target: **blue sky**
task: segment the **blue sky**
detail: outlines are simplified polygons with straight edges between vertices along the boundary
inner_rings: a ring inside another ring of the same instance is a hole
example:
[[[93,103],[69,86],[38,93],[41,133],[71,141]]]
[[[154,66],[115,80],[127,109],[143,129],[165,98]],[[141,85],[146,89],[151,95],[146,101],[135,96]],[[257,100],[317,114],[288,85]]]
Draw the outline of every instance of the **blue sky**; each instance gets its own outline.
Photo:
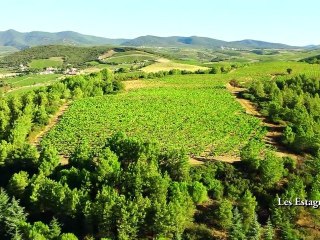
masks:
[[[234,40],[251,39],[285,43],[295,45],[320,44],[320,33],[319,29],[320,19],[320,0],[314,0],[183,0],[73,0],[6,0],[1,3],[0,18],[0,31],[13,29],[24,32],[36,30],[54,32],[68,30],[76,31],[81,33],[113,38],[132,38],[143,35],[174,36],[203,36],[230,41]]]

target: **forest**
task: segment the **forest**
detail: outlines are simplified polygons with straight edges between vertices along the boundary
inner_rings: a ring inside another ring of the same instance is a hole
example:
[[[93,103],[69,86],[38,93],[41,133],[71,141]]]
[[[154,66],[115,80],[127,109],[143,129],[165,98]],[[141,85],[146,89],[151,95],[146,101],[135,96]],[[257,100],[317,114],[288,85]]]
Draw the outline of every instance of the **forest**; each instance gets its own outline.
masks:
[[[0,59],[0,67],[19,67],[20,63],[26,65],[33,59],[47,59],[53,57],[62,57],[64,61],[64,65],[71,65],[75,67],[79,67],[83,66],[87,62],[93,61],[98,59],[98,57],[112,48],[107,46],[89,47],[74,46],[54,45],[49,45],[45,46],[39,46],[26,49],[12,54],[4,57]],[[116,48],[115,51],[124,51],[124,48]]]
[[[232,164],[216,161],[210,161],[198,166],[189,164],[188,155],[182,147],[164,147],[156,141],[150,141],[118,132],[106,138],[98,147],[85,141],[79,142],[70,154],[67,164],[61,164],[61,156],[54,144],[35,146],[27,142],[28,135],[47,124],[50,116],[66,101],[118,93],[123,90],[123,83],[109,70],[105,69],[98,73],[82,76],[69,77],[52,85],[28,92],[21,95],[13,95],[1,98],[0,113],[1,142],[0,149],[0,239],[191,239],[303,239],[310,231],[298,221],[307,217],[312,228],[319,228],[320,216],[317,207],[279,207],[279,198],[293,201],[297,198],[320,200],[320,166],[318,137],[319,103],[319,82],[300,76],[290,79],[253,82],[247,93],[274,122],[286,121],[287,125],[285,129],[283,142],[297,151],[305,151],[314,155],[300,164],[290,158],[277,156],[272,148],[266,146],[263,140],[263,134],[258,134],[243,146],[240,152],[241,161]],[[212,229],[220,234],[212,234]]]
[[[320,100],[319,96],[320,92],[320,80],[309,78],[304,75],[300,75],[292,78],[280,78],[268,81],[257,81],[252,83],[249,89],[249,95],[246,96],[257,102],[262,112],[274,122],[280,122],[285,123],[282,140],[283,144],[284,144],[295,152],[304,152],[312,154],[314,156],[318,156],[320,152],[320,141],[319,137],[320,131]]]

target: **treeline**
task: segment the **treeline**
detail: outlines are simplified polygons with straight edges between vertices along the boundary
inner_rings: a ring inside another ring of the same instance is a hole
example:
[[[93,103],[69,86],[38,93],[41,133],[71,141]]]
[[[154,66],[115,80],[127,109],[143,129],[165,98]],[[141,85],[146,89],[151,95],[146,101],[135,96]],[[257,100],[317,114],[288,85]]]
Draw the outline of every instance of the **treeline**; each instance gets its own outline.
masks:
[[[47,59],[53,57],[62,57],[64,61],[64,65],[71,65],[75,67],[80,67],[91,61],[97,60],[99,56],[111,49],[110,47],[101,46],[97,47],[78,47],[74,46],[54,45],[50,45],[46,46],[39,46],[30,48],[17,52],[5,57],[0,60],[0,66],[4,68],[9,67],[19,67],[20,64],[27,65],[31,60],[36,59]],[[115,50],[119,51],[122,49],[117,49]]]
[[[86,144],[81,144],[71,156],[68,165],[64,167],[59,165],[59,157],[55,149],[50,146],[42,150],[39,157],[34,159],[34,166],[37,170],[24,168],[19,171],[10,171],[11,176],[7,181],[7,190],[10,195],[20,200],[29,213],[29,218],[35,220],[37,224],[47,218],[58,221],[63,227],[63,231],[72,232],[81,237],[90,237],[110,239],[135,239],[143,237],[155,237],[180,238],[187,225],[191,223],[194,210],[194,202],[200,202],[206,199],[206,188],[201,184],[188,182],[189,176],[189,169],[188,160],[183,152],[174,149],[160,153],[155,145],[128,138],[122,135],[116,135],[107,140],[105,147],[101,149],[92,149]],[[56,239],[51,226],[44,230],[31,228],[35,225],[30,224],[30,228],[24,228],[24,224],[17,224],[14,230],[5,233],[12,236],[16,231],[24,239],[34,239],[35,233],[45,239]],[[49,222],[49,226],[53,224]]]
[[[318,56],[314,56],[310,57],[300,60],[300,62],[306,62],[312,64],[320,64],[320,55],[316,55]]]
[[[185,231],[187,239],[216,239],[209,237],[208,226],[227,233],[226,239],[234,240],[243,239],[303,239],[307,236],[316,240],[319,236],[319,232],[306,231],[301,222],[303,216],[308,216],[309,221],[316,223],[312,226],[318,229],[320,218],[319,210],[320,206],[317,202],[306,204],[305,199],[318,200],[320,196],[319,172],[320,168],[320,158],[309,159],[299,165],[296,161],[287,157],[278,157],[272,150],[267,148],[263,142],[263,135],[252,139],[241,151],[241,162],[230,164],[219,162],[209,162],[205,164],[191,169],[190,175],[193,181],[201,182],[206,188],[210,201],[206,202],[205,207],[199,206],[194,218],[198,224]],[[284,205],[286,200],[291,202],[292,206]],[[205,232],[208,236],[204,237]]]
[[[46,149],[39,153],[35,146],[29,144],[27,138],[29,134],[48,124],[49,117],[56,112],[62,104],[70,99],[78,99],[84,97],[98,96],[117,92],[123,88],[122,84],[114,79],[113,73],[109,70],[105,69],[98,73],[82,76],[71,77],[47,87],[25,93],[21,95],[15,95],[0,98],[0,186],[6,189],[8,193],[2,189],[0,191],[0,239],[77,239],[73,233],[61,234],[61,226],[55,218],[51,218],[50,222],[44,223],[41,221],[33,221],[33,209],[29,209],[26,212],[21,205],[25,205],[25,190],[30,182],[28,177],[36,179],[41,170],[45,175],[60,164],[60,160],[55,150],[51,149]],[[70,199],[65,201],[65,204],[71,204]],[[44,215],[42,219],[47,219]],[[38,212],[40,216],[43,213]],[[17,199],[21,200],[20,204]]]
[[[320,143],[320,100],[319,96],[320,92],[320,80],[307,78],[304,74],[290,79],[280,79],[268,81],[257,81],[252,83],[249,89],[249,97],[253,100],[257,102],[263,113],[269,117],[273,122],[284,122],[286,126],[283,135],[283,143],[296,152],[307,152],[315,155],[319,155]]]
[[[262,140],[263,134],[254,137],[241,151],[241,162],[233,164],[218,162],[208,162],[200,166],[190,167],[186,153],[180,149],[160,149],[156,143],[145,142],[119,133],[108,138],[102,148],[93,148],[87,143],[80,143],[68,160],[68,164],[62,165],[57,151],[53,146],[47,145],[39,149],[26,143],[26,138],[33,127],[45,125],[50,114],[54,113],[65,100],[115,93],[123,87],[108,69],[99,73],[68,78],[51,86],[7,99],[1,98],[0,113],[1,132],[0,157],[0,200],[0,239],[64,239],[193,239],[216,239],[213,234],[213,229],[226,239],[234,240],[245,239],[302,239],[310,233],[299,227],[298,220],[305,216],[312,220],[316,229],[320,220],[319,210],[313,207],[279,206],[279,199],[295,202],[295,198],[320,200],[320,158],[314,158],[297,165],[292,159],[277,157],[271,150],[266,148]],[[284,99],[281,92],[288,88],[287,92],[292,92],[292,104],[301,98],[298,93],[302,94],[302,99],[308,95],[316,97],[319,90],[319,82],[298,77],[290,80],[280,80],[267,83],[254,83],[250,90],[252,97],[269,106],[267,86],[273,86],[275,92]],[[315,114],[308,113],[313,119]],[[296,92],[292,89],[301,88]]]
[[[148,79],[161,78],[170,75],[180,75],[201,74],[214,74],[227,73],[236,68],[235,64],[233,67],[229,66],[230,67],[224,66],[215,66],[210,68],[206,70],[201,70],[201,69],[194,71],[182,70],[178,69],[174,69],[167,71],[149,72],[151,73],[143,72],[144,71],[129,72],[123,73],[121,69],[119,70],[121,71],[116,71],[115,78],[117,80],[122,81],[140,79]]]
[[[26,139],[30,133],[40,127],[47,125],[51,115],[55,113],[64,102],[70,99],[78,99],[84,97],[99,96],[119,91],[123,88],[123,84],[115,80],[113,73],[109,70],[105,69],[98,73],[85,76],[77,76],[67,78],[50,86],[42,88],[19,95],[11,95],[8,97],[0,97],[0,139],[1,143],[0,148],[0,165],[7,161],[15,165],[21,164],[15,159],[19,155],[24,155],[25,152],[31,151],[30,146],[26,143]]]
[[[53,146],[46,146],[40,153],[28,158],[29,165],[18,165],[17,169],[6,164],[1,167],[2,178],[1,185],[6,188],[7,193],[1,191],[0,206],[6,206],[5,217],[0,218],[0,237],[19,239],[64,239],[67,231],[71,239],[115,239],[216,239],[212,234],[212,228],[226,235],[225,239],[302,239],[305,233],[299,230],[297,222],[302,213],[309,212],[305,207],[282,207],[278,205],[279,199],[290,200],[294,203],[295,198],[319,199],[320,195],[319,174],[320,159],[305,162],[301,169],[296,167],[295,162],[288,158],[279,158],[264,146],[261,139],[254,139],[240,151],[243,162],[233,165],[221,162],[210,162],[190,169],[186,153],[179,149],[160,149],[157,144],[143,141],[120,133],[108,138],[104,146],[98,149],[90,147],[88,143],[81,143],[71,155],[67,165],[62,166],[59,161],[59,155]],[[319,218],[319,211],[310,207],[309,215],[316,223]]]

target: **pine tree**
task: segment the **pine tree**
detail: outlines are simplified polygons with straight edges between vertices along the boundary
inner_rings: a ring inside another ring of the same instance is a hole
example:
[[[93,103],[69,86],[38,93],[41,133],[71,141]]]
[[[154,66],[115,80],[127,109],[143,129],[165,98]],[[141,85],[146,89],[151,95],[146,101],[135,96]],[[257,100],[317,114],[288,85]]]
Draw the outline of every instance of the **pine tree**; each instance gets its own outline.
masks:
[[[255,213],[255,209],[257,205],[256,199],[255,198],[249,190],[248,190],[243,194],[245,195],[241,198],[240,207],[241,207],[240,209],[243,216],[243,226],[245,231],[247,231],[248,230],[251,223],[252,222],[254,221]]]
[[[59,223],[57,219],[56,218],[52,218],[54,219],[50,222],[50,239],[53,239],[58,238],[61,232],[61,228]]]
[[[25,223],[27,214],[24,212],[24,208],[23,208],[19,205],[19,201],[18,201],[14,199],[10,200],[8,196],[4,190],[0,189],[0,239],[22,239],[20,233],[22,224],[24,224]]]
[[[266,228],[264,234],[264,239],[267,240],[273,240],[274,236],[275,235],[273,226],[271,222],[270,217],[267,222]]]
[[[228,239],[231,240],[245,240],[246,238],[243,228],[242,219],[242,217],[239,212],[237,207],[236,207],[233,212],[233,223],[229,231],[229,235]]]
[[[261,231],[261,227],[258,221],[257,216],[256,214],[255,214],[253,219],[251,223],[250,224],[249,229],[247,235],[248,240],[258,240],[260,239]]]
[[[228,229],[232,224],[232,216],[233,218],[232,211],[232,204],[230,201],[226,200],[222,200],[219,206],[217,214],[220,226],[225,229]]]
[[[56,148],[50,145],[49,145],[42,149],[39,160],[40,162],[39,170],[46,176],[50,175],[53,171],[60,163],[60,159],[57,151]]]
[[[29,180],[28,177],[29,177],[28,173],[24,171],[21,171],[18,173],[13,174],[8,184],[8,192],[17,197],[20,198],[23,196],[25,189],[28,185],[29,184]]]

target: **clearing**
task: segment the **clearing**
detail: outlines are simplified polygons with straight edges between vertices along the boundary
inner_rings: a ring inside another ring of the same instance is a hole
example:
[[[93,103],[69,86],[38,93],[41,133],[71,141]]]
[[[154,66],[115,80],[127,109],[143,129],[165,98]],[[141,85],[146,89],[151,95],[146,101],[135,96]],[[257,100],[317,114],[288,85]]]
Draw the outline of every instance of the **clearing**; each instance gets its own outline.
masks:
[[[63,61],[64,61],[62,57],[52,57],[48,59],[35,59],[31,61],[28,65],[32,68],[39,69],[43,69],[49,67],[61,67],[63,65]]]
[[[154,80],[125,81],[125,83],[130,90],[120,94],[83,99],[74,101],[59,123],[43,138],[42,145],[54,144],[61,153],[68,155],[73,151],[79,141],[88,141],[94,146],[102,145],[107,137],[117,132],[123,132],[128,135],[147,140],[159,142],[161,147],[184,147],[191,156],[199,156],[207,149],[210,156],[239,156],[239,149],[250,140],[252,133],[261,130],[258,119],[243,112],[241,106],[235,101],[233,96],[224,88],[225,82],[216,75],[176,75]]]
[[[193,65],[185,64],[181,63],[177,63],[165,58],[161,58],[156,60],[156,63],[152,64],[141,69],[143,71],[148,73],[152,72],[167,71],[174,69],[176,69],[190,71],[194,72],[198,70],[206,70],[209,68]]]

